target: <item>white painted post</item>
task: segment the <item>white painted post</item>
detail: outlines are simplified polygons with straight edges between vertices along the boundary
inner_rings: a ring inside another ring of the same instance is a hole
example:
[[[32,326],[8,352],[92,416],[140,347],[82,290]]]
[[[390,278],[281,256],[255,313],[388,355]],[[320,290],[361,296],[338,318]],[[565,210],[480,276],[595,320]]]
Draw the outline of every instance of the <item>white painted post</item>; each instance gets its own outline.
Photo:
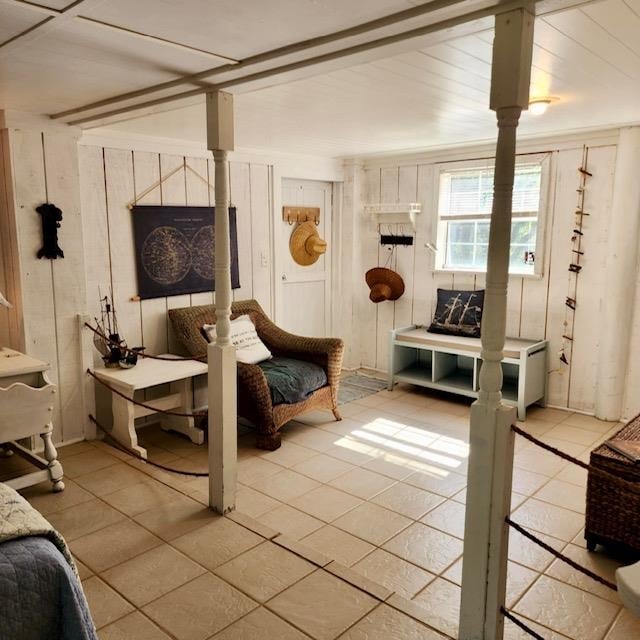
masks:
[[[485,301],[482,325],[482,367],[479,378],[479,398],[471,408],[471,440],[466,507],[465,532],[459,638],[463,640],[500,640],[503,636],[503,617],[500,611],[505,601],[508,542],[508,528],[504,521],[510,510],[511,487],[514,441],[510,427],[515,421],[515,410],[502,404],[502,362],[506,324],[506,304],[511,227],[512,197],[515,163],[516,131],[521,111],[528,107],[534,18],[533,10],[527,7],[496,15],[490,107],[497,113],[498,127],[494,181],[494,196],[489,241]]]
[[[604,212],[608,217],[609,233],[606,266],[607,293],[603,298],[602,318],[606,320],[600,324],[600,350],[596,391],[596,416],[601,419],[613,421],[621,419],[626,374],[629,360],[629,351],[635,303],[635,286],[638,269],[638,244],[640,240],[640,182],[637,175],[640,164],[640,126],[621,128],[617,152],[612,205],[610,211]]]
[[[231,255],[230,251],[228,153],[234,147],[233,113],[233,98],[231,94],[220,92],[207,93],[207,146],[213,153],[215,168],[215,276],[216,298],[216,342],[208,347],[208,393],[209,411],[208,415],[209,455],[209,506],[217,512],[223,514],[235,508],[237,448],[237,388],[235,348],[230,341],[230,322],[232,295],[231,284]]]
[[[362,222],[362,214],[364,171],[363,165],[360,161],[349,160],[344,162],[344,178],[342,216],[340,234],[334,234],[334,259],[338,262],[334,267],[336,299],[341,301],[338,307],[337,322],[333,333],[344,339],[345,343],[344,366],[348,368],[356,368],[361,365],[360,356],[361,351],[360,347],[361,333],[354,330],[359,318],[368,311],[359,308],[360,300],[355,290],[360,288],[360,279],[366,270],[363,264],[361,243],[359,239],[360,226]],[[368,297],[364,296],[368,303]],[[344,250],[349,247],[349,251]]]

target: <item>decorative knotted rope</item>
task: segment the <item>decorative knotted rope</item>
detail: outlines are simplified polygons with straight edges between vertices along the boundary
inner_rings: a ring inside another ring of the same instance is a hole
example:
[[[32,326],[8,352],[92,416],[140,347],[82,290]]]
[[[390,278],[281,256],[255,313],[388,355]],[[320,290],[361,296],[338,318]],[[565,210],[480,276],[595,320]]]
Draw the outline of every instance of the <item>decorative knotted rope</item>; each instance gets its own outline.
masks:
[[[586,470],[590,473],[599,477],[606,481],[616,485],[625,490],[638,494],[640,494],[640,485],[620,478],[610,473],[592,465],[584,462],[570,455],[565,452],[543,442],[533,436],[515,425],[510,427],[514,432],[533,443],[549,452]]]
[[[636,492],[640,490],[635,484],[621,479],[609,473],[581,461],[566,453],[543,442],[513,424],[511,429],[516,433],[540,447],[595,474],[599,475],[604,479],[626,489]],[[556,550],[512,520],[508,516],[505,520],[507,524],[539,546],[576,570],[586,575],[595,581],[617,592],[617,586],[613,583],[605,579]]]
[[[85,322],[84,326],[91,330],[95,334],[102,339],[108,344],[122,349],[128,353],[135,353],[138,357],[169,362],[182,361],[192,361],[207,362],[207,353],[194,356],[185,357],[179,356],[160,356],[148,354],[128,347],[122,347],[120,343],[112,340],[90,324]]]
[[[544,638],[523,622],[504,607],[501,607],[501,613],[508,619],[521,629],[531,636],[537,640],[545,640]]]
[[[640,491],[636,485],[585,463],[543,442],[513,424],[511,430],[540,447],[601,477],[628,490],[635,492]],[[508,525],[552,555],[597,582],[617,592],[616,585],[581,565],[552,547],[508,517],[504,519]],[[536,640],[544,640],[544,638],[504,607],[501,607],[501,613],[509,620]],[[107,437],[115,443],[116,447],[125,453],[139,460],[143,459],[114,437],[104,426],[99,423],[93,415],[89,414],[90,421],[98,427]],[[147,459],[146,463],[166,471],[182,475],[196,477],[209,477],[209,472],[193,472],[173,468]],[[134,403],[146,408],[155,409],[149,405],[135,401],[103,382],[92,371],[86,370],[91,376],[113,392]],[[202,417],[204,413],[185,414],[176,412],[162,411],[162,413],[184,417]]]
[[[617,592],[617,586],[604,578],[584,567],[565,555],[558,551],[541,540],[520,525],[509,518],[504,519],[510,526],[528,539],[570,566],[576,570],[586,575],[595,581]]]
[[[118,449],[129,455],[150,465],[169,472],[181,475],[197,477],[208,477],[210,472],[195,472],[178,469],[167,466],[142,457],[131,450],[125,445],[113,436],[93,415],[89,414],[88,416],[90,421],[104,433],[106,437],[112,441]]]
[[[511,429],[516,433],[541,448],[598,476],[604,480],[618,486],[625,490],[636,493],[640,493],[640,487],[633,483],[625,480],[575,458],[571,455],[541,441],[517,426],[512,425]],[[577,571],[587,576],[593,580],[617,592],[617,585],[609,581],[588,569],[552,547],[508,517],[504,521],[525,537]],[[544,640],[541,636],[505,608],[501,607],[502,614],[529,635],[538,640]]]
[[[137,406],[139,406],[155,412],[167,415],[179,417],[194,418],[203,418],[208,415],[208,411],[198,411],[191,413],[173,411],[157,408],[150,404],[136,400],[122,392],[113,386],[108,384],[92,371],[87,368],[86,373],[96,380],[100,384],[116,395]]]

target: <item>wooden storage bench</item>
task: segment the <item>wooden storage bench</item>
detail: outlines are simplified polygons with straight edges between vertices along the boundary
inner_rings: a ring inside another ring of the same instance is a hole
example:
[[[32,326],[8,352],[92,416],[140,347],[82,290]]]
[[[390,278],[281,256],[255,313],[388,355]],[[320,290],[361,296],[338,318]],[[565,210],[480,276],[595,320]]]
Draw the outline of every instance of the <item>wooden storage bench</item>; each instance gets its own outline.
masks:
[[[388,389],[392,390],[395,383],[403,382],[476,398],[478,394],[479,371],[482,365],[480,339],[431,333],[424,328],[416,325],[391,331],[390,340]],[[504,379],[502,394],[504,403],[517,407],[519,420],[525,420],[527,406],[537,402],[545,404],[547,372],[547,341],[506,338],[502,363]]]

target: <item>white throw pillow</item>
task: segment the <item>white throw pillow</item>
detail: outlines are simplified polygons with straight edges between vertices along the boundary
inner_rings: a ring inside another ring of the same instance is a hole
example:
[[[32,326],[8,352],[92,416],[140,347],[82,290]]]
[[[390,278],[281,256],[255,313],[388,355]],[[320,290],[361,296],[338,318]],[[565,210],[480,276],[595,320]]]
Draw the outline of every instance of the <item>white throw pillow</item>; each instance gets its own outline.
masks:
[[[261,340],[258,335],[251,319],[248,315],[243,315],[231,321],[230,339],[232,344],[236,347],[236,360],[243,363],[256,364],[272,357],[271,352]],[[207,324],[202,327],[203,331],[210,343],[216,342],[216,325]]]

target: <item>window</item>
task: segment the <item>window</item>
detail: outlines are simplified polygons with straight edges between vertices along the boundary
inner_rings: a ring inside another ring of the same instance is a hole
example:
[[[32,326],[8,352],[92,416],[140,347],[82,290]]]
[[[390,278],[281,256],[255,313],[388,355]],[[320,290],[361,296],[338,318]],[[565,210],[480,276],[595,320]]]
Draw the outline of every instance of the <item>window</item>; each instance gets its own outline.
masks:
[[[439,175],[437,269],[446,270],[481,272],[486,270],[490,222],[493,197],[493,163],[482,162],[455,168],[443,164]],[[540,214],[546,180],[544,159],[537,156],[535,160],[524,160],[517,163],[514,182],[510,257],[510,274],[533,274],[541,271],[535,260],[541,255],[540,238]]]

